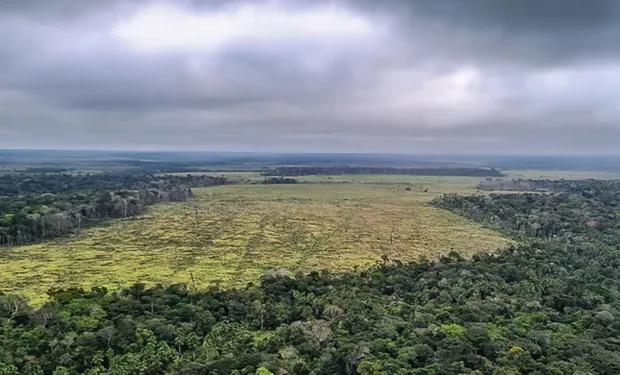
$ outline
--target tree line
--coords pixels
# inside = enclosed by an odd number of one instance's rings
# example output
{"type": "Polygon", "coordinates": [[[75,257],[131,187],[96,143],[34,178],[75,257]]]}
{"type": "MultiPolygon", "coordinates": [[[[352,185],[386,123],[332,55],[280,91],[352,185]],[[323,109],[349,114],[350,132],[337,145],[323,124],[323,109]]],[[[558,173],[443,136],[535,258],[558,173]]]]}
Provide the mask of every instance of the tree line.
{"type": "Polygon", "coordinates": [[[265,178],[262,182],[261,180],[261,184],[295,184],[299,182],[294,178],[276,177],[269,178],[265,177],[265,178]]]}
{"type": "Polygon", "coordinates": [[[35,310],[22,297],[7,294],[0,296],[0,374],[260,374],[351,374],[374,375],[400,374],[474,375],[619,374],[620,368],[620,225],[618,218],[620,191],[614,183],[578,180],[565,184],[567,190],[541,194],[440,197],[434,204],[493,227],[520,240],[520,244],[492,254],[481,253],[465,260],[453,251],[435,261],[423,260],[406,264],[383,262],[370,269],[341,274],[315,272],[305,275],[280,270],[266,273],[260,283],[236,290],[196,290],[191,283],[150,287],[140,284],[111,293],[103,288],[50,290],[51,301],[35,310]],[[542,225],[536,231],[516,223],[514,218],[542,225]],[[599,225],[587,223],[604,219],[599,225]]]}
{"type": "Polygon", "coordinates": [[[9,174],[0,176],[0,245],[20,245],[65,235],[106,219],[128,217],[142,214],[149,205],[162,202],[172,202],[183,201],[192,196],[191,188],[219,185],[225,183],[224,178],[205,176],[156,176],[148,174],[124,174],[94,174],[82,175],[60,174],[9,174]]]}

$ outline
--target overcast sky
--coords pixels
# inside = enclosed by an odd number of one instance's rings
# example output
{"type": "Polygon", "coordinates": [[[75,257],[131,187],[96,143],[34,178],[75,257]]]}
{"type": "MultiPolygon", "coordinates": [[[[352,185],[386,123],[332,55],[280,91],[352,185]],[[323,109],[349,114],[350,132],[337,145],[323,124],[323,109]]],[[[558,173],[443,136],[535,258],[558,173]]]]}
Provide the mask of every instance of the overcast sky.
{"type": "Polygon", "coordinates": [[[226,1],[0,0],[0,148],[257,151],[296,152],[502,153],[620,153],[620,0],[492,0],[226,1]]]}

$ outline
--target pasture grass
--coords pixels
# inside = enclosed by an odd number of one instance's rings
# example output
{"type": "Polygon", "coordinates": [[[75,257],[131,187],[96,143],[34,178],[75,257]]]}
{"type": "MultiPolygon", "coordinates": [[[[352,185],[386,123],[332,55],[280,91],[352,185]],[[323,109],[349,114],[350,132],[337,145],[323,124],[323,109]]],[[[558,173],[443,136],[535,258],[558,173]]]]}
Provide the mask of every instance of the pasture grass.
{"type": "Polygon", "coordinates": [[[225,287],[240,287],[251,281],[257,281],[264,272],[272,268],[306,271],[322,269],[339,272],[372,265],[385,257],[393,260],[410,261],[423,257],[434,258],[454,250],[467,257],[477,252],[490,252],[512,243],[500,235],[473,222],[427,204],[434,197],[443,192],[475,192],[475,183],[468,178],[445,178],[438,185],[436,179],[416,178],[395,182],[384,176],[382,181],[359,175],[365,179],[356,183],[314,183],[290,185],[232,185],[195,189],[196,197],[187,202],[161,204],[150,207],[148,213],[139,217],[111,221],[102,226],[88,229],[73,237],[33,245],[0,249],[0,290],[25,294],[35,303],[42,303],[50,287],[82,287],[103,286],[113,289],[139,282],[148,284],[191,283],[192,277],[197,288],[206,288],[213,285],[225,287]],[[405,190],[405,186],[413,186],[412,192],[405,190]]]}

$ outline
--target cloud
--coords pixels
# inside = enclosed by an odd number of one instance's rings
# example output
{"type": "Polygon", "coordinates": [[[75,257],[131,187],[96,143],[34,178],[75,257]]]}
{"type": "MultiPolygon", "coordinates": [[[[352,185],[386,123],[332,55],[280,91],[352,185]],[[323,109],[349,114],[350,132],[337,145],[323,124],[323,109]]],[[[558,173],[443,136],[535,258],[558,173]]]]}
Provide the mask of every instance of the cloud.
{"type": "Polygon", "coordinates": [[[586,2],[577,0],[511,1],[483,0],[387,1],[208,1],[25,1],[0,3],[0,134],[0,147],[91,148],[293,151],[454,152],[477,153],[525,152],[530,153],[615,152],[620,133],[620,55],[614,37],[620,34],[620,4],[614,0],[586,2]]]}
{"type": "Polygon", "coordinates": [[[147,6],[113,28],[113,34],[140,50],[147,52],[155,52],[165,50],[210,51],[236,42],[243,41],[248,44],[261,44],[268,43],[276,46],[294,41],[320,39],[331,44],[337,44],[369,36],[372,30],[372,25],[361,17],[353,16],[334,6],[328,6],[296,12],[291,12],[269,4],[261,3],[239,5],[210,13],[196,14],[169,4],[158,3],[147,6]]]}

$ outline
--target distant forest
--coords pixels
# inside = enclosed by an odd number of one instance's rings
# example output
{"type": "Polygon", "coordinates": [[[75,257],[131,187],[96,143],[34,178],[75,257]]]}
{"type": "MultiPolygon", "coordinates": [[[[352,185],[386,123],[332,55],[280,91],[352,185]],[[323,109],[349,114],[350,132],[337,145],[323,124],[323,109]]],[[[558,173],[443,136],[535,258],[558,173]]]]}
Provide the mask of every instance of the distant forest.
{"type": "Polygon", "coordinates": [[[620,156],[513,156],[491,155],[452,155],[341,153],[262,153],[240,152],[173,152],[91,151],[47,150],[0,150],[0,169],[23,170],[30,168],[43,168],[43,170],[94,170],[115,171],[132,169],[153,172],[189,172],[202,170],[221,171],[258,171],[265,167],[288,166],[359,166],[432,169],[433,168],[477,168],[481,167],[503,169],[573,170],[590,171],[620,171],[620,156]]]}
{"type": "Polygon", "coordinates": [[[198,176],[158,176],[142,173],[133,174],[125,173],[77,174],[79,175],[57,173],[49,174],[33,174],[11,173],[0,175],[0,245],[20,245],[60,236],[70,233],[106,219],[128,217],[143,213],[149,205],[156,203],[182,201],[192,196],[191,188],[213,186],[225,183],[225,179],[220,177],[198,176]]]}
{"type": "Polygon", "coordinates": [[[320,175],[368,175],[372,174],[393,175],[408,175],[431,176],[448,176],[501,177],[505,176],[497,170],[492,168],[489,169],[485,168],[400,168],[378,167],[347,167],[349,166],[339,167],[335,166],[327,167],[295,166],[290,166],[286,167],[277,167],[262,173],[267,176],[297,176],[320,175]]]}
{"type": "Polygon", "coordinates": [[[371,269],[343,274],[316,272],[306,275],[277,270],[266,274],[259,285],[251,285],[239,290],[196,290],[191,283],[147,288],[141,284],[111,294],[105,288],[50,290],[51,302],[36,310],[18,295],[0,295],[0,374],[263,374],[342,374],[381,375],[438,374],[504,375],[591,374],[615,375],[620,373],[620,188],[617,182],[591,181],[553,182],[549,192],[474,196],[445,195],[436,199],[433,204],[498,230],[519,241],[519,245],[491,254],[481,253],[467,260],[452,252],[437,261],[424,260],[407,264],[385,262],[371,269]]]}

